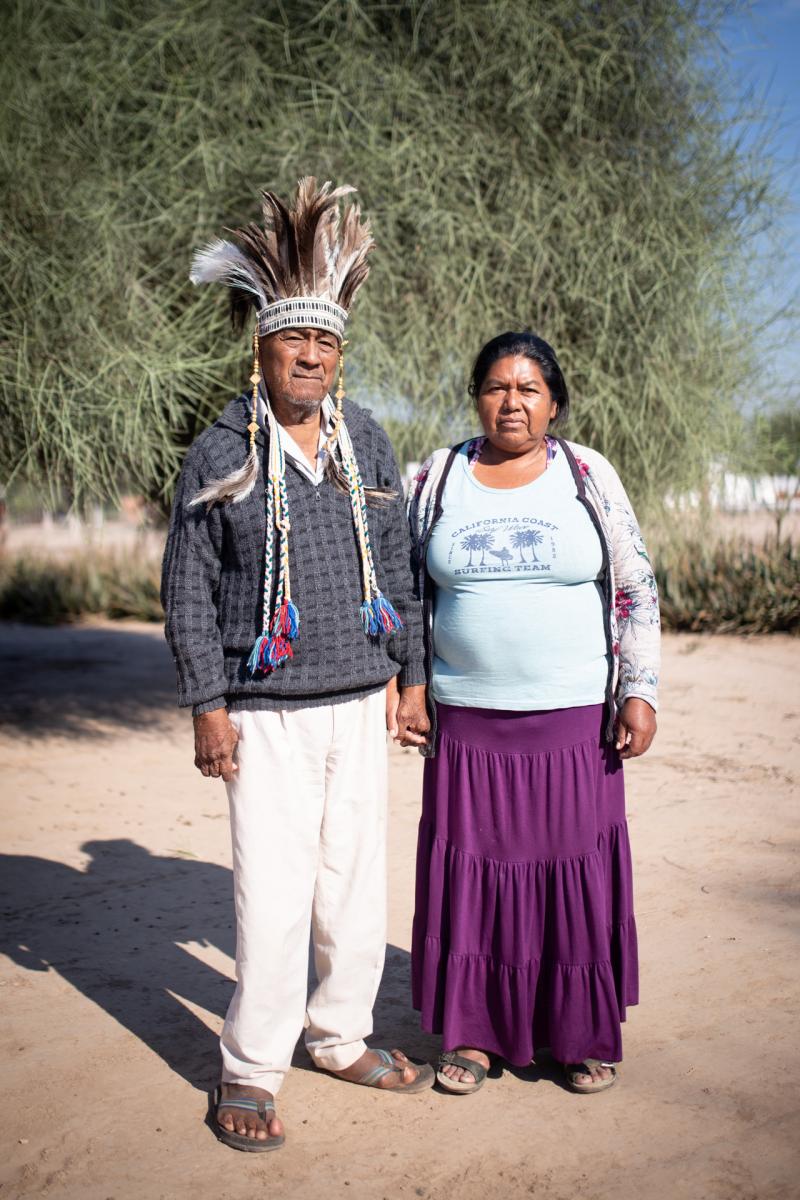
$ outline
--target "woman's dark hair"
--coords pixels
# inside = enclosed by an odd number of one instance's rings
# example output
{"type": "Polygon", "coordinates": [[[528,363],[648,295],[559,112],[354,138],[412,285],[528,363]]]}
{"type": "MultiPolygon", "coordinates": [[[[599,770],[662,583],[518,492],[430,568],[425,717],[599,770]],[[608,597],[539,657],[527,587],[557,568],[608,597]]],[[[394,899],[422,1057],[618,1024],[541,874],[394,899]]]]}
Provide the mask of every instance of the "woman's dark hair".
{"type": "Polygon", "coordinates": [[[552,398],[556,402],[557,410],[553,424],[562,425],[569,413],[569,393],[553,348],[543,339],[529,331],[501,333],[485,344],[475,360],[468,387],[469,394],[476,402],[486,377],[492,365],[502,358],[510,356],[524,356],[538,365],[552,398]]]}

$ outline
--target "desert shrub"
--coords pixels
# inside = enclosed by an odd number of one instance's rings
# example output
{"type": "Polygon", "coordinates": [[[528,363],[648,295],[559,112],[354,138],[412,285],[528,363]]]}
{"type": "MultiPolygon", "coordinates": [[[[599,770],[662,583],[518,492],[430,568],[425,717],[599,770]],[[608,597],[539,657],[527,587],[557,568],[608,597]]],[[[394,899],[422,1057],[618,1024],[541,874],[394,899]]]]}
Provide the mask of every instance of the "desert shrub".
{"type": "MultiPolygon", "coordinates": [[[[682,543],[674,538],[658,549],[655,559],[665,631],[747,633],[800,632],[800,552],[790,541],[777,542],[773,537],[756,547],[743,539],[720,541],[711,545],[694,538],[682,543]]],[[[0,618],[51,625],[90,616],[160,621],[164,618],[159,599],[159,562],[150,555],[120,555],[85,552],[67,561],[28,556],[0,559],[0,618]]]]}
{"type": "Polygon", "coordinates": [[[162,621],[163,615],[159,598],[160,564],[151,557],[132,554],[120,555],[83,553],[65,561],[24,555],[0,559],[0,618],[39,624],[56,624],[90,616],[104,616],[114,618],[134,618],[146,621],[162,621]]]}
{"type": "Polygon", "coordinates": [[[726,633],[762,633],[779,632],[800,633],[800,551],[791,541],[769,537],[759,547],[743,539],[709,543],[693,539],[680,546],[676,541],[655,556],[663,626],[665,630],[726,633]]]}

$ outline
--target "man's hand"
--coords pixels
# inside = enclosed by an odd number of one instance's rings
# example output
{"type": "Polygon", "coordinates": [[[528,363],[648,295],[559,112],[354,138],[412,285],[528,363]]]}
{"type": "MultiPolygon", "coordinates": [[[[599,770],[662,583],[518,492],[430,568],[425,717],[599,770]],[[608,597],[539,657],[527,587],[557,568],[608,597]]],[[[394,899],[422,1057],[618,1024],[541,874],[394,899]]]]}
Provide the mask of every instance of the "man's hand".
{"type": "Polygon", "coordinates": [[[617,718],[615,744],[621,758],[626,759],[642,755],[649,749],[655,735],[657,726],[655,712],[647,702],[642,699],[634,697],[624,703],[617,718]]]}
{"type": "Polygon", "coordinates": [[[392,677],[388,682],[386,688],[386,727],[388,735],[394,740],[397,736],[397,712],[399,701],[399,691],[396,677],[392,677]]]}
{"type": "Polygon", "coordinates": [[[226,782],[231,781],[239,767],[234,761],[235,750],[239,739],[224,707],[194,717],[195,749],[195,766],[200,770],[204,777],[221,778],[226,782]]]}
{"type": "Polygon", "coordinates": [[[425,685],[417,685],[400,689],[400,698],[396,716],[397,731],[395,738],[403,746],[413,746],[426,745],[429,741],[427,735],[430,729],[430,723],[425,704],[425,685]]]}

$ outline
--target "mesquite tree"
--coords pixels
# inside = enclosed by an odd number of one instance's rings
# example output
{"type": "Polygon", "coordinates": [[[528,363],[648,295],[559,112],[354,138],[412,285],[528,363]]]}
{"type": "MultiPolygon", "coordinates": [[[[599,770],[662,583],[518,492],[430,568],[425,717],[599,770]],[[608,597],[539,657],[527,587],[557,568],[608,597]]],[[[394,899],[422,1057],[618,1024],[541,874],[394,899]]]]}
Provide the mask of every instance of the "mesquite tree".
{"type": "Polygon", "coordinates": [[[724,71],[712,52],[723,5],[696,0],[353,0],[227,0],[39,0],[8,0],[1,17],[3,124],[0,167],[6,200],[0,275],[4,314],[0,339],[0,483],[18,479],[77,501],[115,497],[121,485],[166,501],[188,440],[242,387],[249,373],[247,337],[230,334],[224,290],[194,289],[187,278],[191,248],[256,215],[261,186],[289,195],[302,174],[356,184],[378,240],[370,280],[356,301],[348,352],[349,393],[384,419],[401,458],[416,458],[475,427],[465,380],[482,341],[506,329],[532,328],[556,346],[574,401],[568,434],[609,454],[640,505],[694,482],[719,444],[743,374],[750,370],[753,235],[775,211],[769,169],[729,137],[724,71]]]}

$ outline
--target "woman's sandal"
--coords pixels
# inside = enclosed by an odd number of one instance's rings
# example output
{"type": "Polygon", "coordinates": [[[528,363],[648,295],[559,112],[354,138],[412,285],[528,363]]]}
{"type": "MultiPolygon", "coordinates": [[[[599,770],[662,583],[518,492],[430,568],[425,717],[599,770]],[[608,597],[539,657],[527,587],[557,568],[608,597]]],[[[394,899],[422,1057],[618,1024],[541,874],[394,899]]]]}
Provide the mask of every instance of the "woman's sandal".
{"type": "Polygon", "coordinates": [[[487,1075],[487,1069],[483,1065],[456,1052],[452,1051],[440,1053],[437,1065],[436,1079],[442,1088],[454,1094],[467,1094],[475,1092],[482,1087],[487,1075]],[[472,1073],[474,1083],[469,1083],[453,1079],[446,1075],[442,1069],[446,1066],[453,1066],[472,1073]]]}
{"type": "Polygon", "coordinates": [[[222,1099],[222,1087],[217,1087],[210,1095],[209,1120],[218,1139],[226,1145],[242,1151],[259,1153],[279,1149],[285,1142],[285,1135],[268,1135],[266,1139],[259,1139],[228,1130],[220,1124],[218,1117],[219,1110],[226,1108],[245,1110],[258,1116],[268,1129],[269,1122],[275,1114],[275,1104],[269,1100],[244,1097],[227,1100],[222,1099]]]}
{"type": "MultiPolygon", "coordinates": [[[[397,1050],[390,1052],[384,1049],[376,1049],[372,1051],[381,1059],[381,1063],[370,1068],[360,1078],[346,1081],[369,1087],[380,1087],[380,1081],[388,1075],[395,1073],[401,1076],[407,1066],[413,1066],[417,1072],[415,1079],[408,1083],[399,1083],[392,1087],[383,1088],[379,1090],[389,1093],[411,1094],[425,1091],[433,1085],[434,1075],[432,1067],[427,1063],[421,1065],[413,1062],[401,1051],[397,1050]]],[[[342,1079],[341,1075],[335,1071],[328,1071],[337,1078],[342,1079]]]]}
{"type": "Polygon", "coordinates": [[[565,1080],[571,1091],[581,1094],[592,1094],[606,1090],[614,1085],[617,1079],[616,1064],[591,1058],[585,1058],[581,1063],[562,1064],[565,1080]],[[608,1068],[613,1072],[610,1078],[594,1080],[589,1083],[579,1083],[575,1080],[581,1075],[591,1076],[591,1068],[597,1069],[601,1067],[608,1068]]]}

